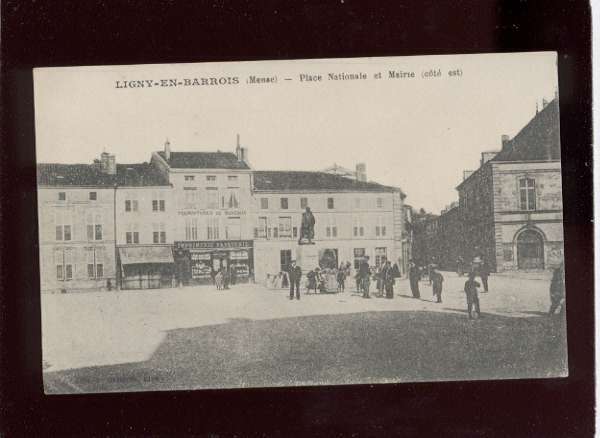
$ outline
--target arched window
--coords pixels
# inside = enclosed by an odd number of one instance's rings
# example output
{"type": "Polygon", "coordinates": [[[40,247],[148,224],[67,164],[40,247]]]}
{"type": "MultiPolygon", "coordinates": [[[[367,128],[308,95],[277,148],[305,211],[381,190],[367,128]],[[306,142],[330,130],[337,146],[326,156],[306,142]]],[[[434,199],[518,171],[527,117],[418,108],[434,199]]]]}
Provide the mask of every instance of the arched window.
{"type": "Polygon", "coordinates": [[[519,179],[520,210],[536,210],[536,193],[535,180],[532,178],[526,178],[528,177],[519,179]]]}

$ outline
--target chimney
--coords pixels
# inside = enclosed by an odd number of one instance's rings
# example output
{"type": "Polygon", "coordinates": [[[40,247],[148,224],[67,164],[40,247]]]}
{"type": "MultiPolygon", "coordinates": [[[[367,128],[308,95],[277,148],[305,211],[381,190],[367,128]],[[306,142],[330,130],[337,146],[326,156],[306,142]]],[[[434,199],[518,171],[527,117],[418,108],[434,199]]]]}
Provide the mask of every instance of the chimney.
{"type": "Polygon", "coordinates": [[[505,150],[508,146],[510,141],[510,137],[507,135],[503,135],[502,134],[501,139],[502,150],[505,150]]]}
{"type": "Polygon", "coordinates": [[[116,162],[114,154],[110,154],[106,152],[102,152],[100,159],[100,166],[101,172],[110,175],[116,175],[116,162]]]}
{"type": "Polygon", "coordinates": [[[245,163],[249,166],[248,153],[248,149],[245,147],[241,147],[239,134],[237,134],[237,139],[236,154],[237,160],[245,163]]]}
{"type": "Polygon", "coordinates": [[[164,150],[165,158],[167,162],[170,161],[171,156],[171,152],[170,143],[167,137],[165,144],[164,145],[164,150]]]}
{"type": "Polygon", "coordinates": [[[358,181],[367,182],[366,165],[365,163],[357,163],[355,168],[356,170],[356,180],[358,181]]]}

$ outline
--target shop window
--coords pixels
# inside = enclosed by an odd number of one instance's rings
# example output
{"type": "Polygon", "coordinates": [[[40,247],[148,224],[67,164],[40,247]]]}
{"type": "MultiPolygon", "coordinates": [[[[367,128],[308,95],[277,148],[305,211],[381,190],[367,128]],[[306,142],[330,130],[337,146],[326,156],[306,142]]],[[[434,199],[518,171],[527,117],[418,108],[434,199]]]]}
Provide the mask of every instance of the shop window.
{"type": "Polygon", "coordinates": [[[520,205],[520,209],[529,211],[536,210],[536,191],[535,180],[532,178],[521,178],[519,181],[520,205]]]}
{"type": "Polygon", "coordinates": [[[328,198],[327,199],[327,208],[330,209],[334,209],[334,198],[330,198],[332,197],[328,198]]]}
{"type": "Polygon", "coordinates": [[[281,209],[288,209],[288,198],[280,198],[280,203],[281,209]]]}
{"type": "Polygon", "coordinates": [[[308,205],[308,198],[306,197],[301,197],[300,200],[300,206],[302,210],[305,210],[308,205]]]}
{"type": "Polygon", "coordinates": [[[268,198],[261,198],[260,201],[261,209],[267,209],[269,208],[268,204],[268,198]]]}
{"type": "Polygon", "coordinates": [[[65,201],[66,199],[66,192],[58,192],[58,200],[61,201],[65,201]]]}
{"type": "Polygon", "coordinates": [[[292,217],[279,217],[279,229],[278,231],[279,237],[286,238],[292,237],[291,218],[292,217]]]}
{"type": "Polygon", "coordinates": [[[97,192],[89,192],[89,200],[97,200],[97,192]]]}
{"type": "Polygon", "coordinates": [[[360,264],[366,253],[365,248],[354,248],[353,252],[354,256],[354,269],[358,271],[360,264]]]}

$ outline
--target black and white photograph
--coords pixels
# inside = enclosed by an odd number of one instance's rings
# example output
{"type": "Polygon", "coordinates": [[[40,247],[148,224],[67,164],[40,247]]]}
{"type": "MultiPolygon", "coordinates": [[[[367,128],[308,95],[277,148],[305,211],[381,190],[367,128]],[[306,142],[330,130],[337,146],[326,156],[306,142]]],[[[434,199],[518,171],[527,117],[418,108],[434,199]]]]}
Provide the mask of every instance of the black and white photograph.
{"type": "Polygon", "coordinates": [[[565,271],[557,52],[514,53],[34,68],[34,93],[43,384],[45,394],[65,394],[490,380],[568,377],[565,271]]]}

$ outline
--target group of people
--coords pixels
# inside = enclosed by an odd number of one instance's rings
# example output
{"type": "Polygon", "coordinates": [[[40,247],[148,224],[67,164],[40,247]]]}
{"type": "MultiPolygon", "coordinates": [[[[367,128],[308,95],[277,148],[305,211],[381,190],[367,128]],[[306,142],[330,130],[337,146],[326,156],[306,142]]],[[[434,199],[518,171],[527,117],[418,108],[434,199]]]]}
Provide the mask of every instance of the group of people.
{"type": "Polygon", "coordinates": [[[230,285],[235,285],[236,281],[236,272],[235,267],[228,266],[230,267],[221,267],[215,272],[213,276],[213,280],[217,290],[224,290],[229,289],[230,285]]]}
{"type": "Polygon", "coordinates": [[[375,267],[369,266],[369,257],[365,256],[359,264],[359,268],[356,277],[356,287],[358,292],[362,292],[364,298],[371,298],[370,293],[370,287],[372,280],[375,282],[379,298],[384,296],[390,299],[394,297],[394,287],[395,279],[400,277],[400,270],[396,262],[393,266],[390,261],[384,259],[381,264],[375,267]]]}

